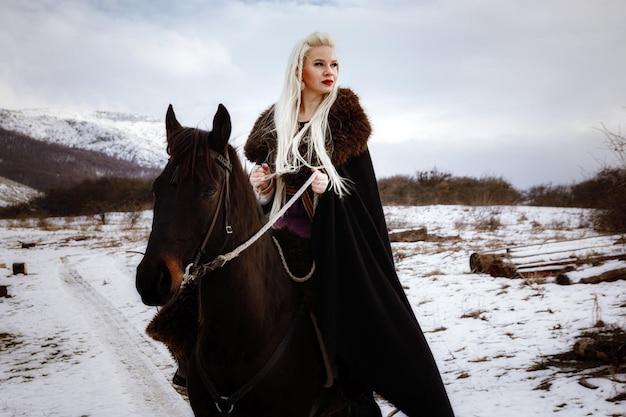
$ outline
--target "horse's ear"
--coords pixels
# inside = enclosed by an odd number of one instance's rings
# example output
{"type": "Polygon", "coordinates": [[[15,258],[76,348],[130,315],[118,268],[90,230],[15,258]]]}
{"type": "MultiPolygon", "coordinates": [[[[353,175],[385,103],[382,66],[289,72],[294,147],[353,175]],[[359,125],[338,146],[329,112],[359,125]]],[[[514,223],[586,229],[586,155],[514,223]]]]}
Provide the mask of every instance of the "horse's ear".
{"type": "Polygon", "coordinates": [[[218,108],[213,120],[213,126],[212,130],[213,136],[213,140],[216,148],[220,150],[225,150],[229,140],[232,128],[231,123],[230,115],[225,106],[219,104],[218,108]]]}
{"type": "Polygon", "coordinates": [[[165,122],[166,126],[166,131],[168,135],[168,137],[171,132],[178,130],[182,128],[182,126],[178,121],[176,118],[173,108],[174,107],[170,104],[167,111],[166,116],[165,122]]]}

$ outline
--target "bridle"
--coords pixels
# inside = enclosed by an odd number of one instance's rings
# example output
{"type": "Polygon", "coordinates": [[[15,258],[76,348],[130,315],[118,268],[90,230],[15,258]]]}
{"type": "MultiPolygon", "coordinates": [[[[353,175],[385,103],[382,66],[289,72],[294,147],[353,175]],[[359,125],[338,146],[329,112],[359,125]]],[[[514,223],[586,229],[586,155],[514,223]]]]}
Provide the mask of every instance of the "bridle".
{"type": "MultiPolygon", "coordinates": [[[[227,254],[222,254],[229,239],[225,239],[223,244],[217,255],[212,261],[205,263],[200,263],[209,240],[216,226],[219,212],[223,204],[225,220],[225,229],[228,237],[233,231],[228,219],[228,215],[230,203],[230,175],[232,171],[232,165],[228,158],[211,149],[210,156],[225,170],[225,174],[217,204],[215,214],[200,246],[197,251],[193,261],[186,268],[182,286],[194,279],[203,277],[208,273],[223,266],[229,261],[233,259],[259,239],[284,213],[300,196],[313,181],[317,173],[313,173],[306,183],[298,191],[283,208],[254,235],[245,242],[227,254]]],[[[221,395],[214,383],[207,373],[198,346],[196,346],[194,359],[198,368],[201,381],[213,399],[216,408],[223,417],[230,416],[235,404],[256,386],[259,381],[269,372],[284,352],[294,334],[298,324],[306,312],[306,308],[301,305],[281,341],[272,355],[261,369],[245,384],[232,394],[228,396],[221,395]]],[[[175,170],[172,181],[177,174],[177,170],[175,170]]]]}
{"type": "Polygon", "coordinates": [[[229,179],[232,168],[230,161],[225,157],[210,149],[211,156],[226,170],[223,187],[220,191],[220,195],[215,215],[202,243],[197,252],[193,262],[186,266],[182,284],[183,286],[189,282],[221,267],[238,256],[260,238],[263,234],[269,230],[280,217],[295,203],[317,176],[317,172],[313,172],[311,176],[281,209],[258,231],[246,241],[228,253],[222,254],[227,242],[227,239],[215,258],[209,262],[205,263],[200,263],[201,259],[205,252],[205,248],[216,224],[217,217],[217,212],[220,208],[225,189],[226,196],[225,209],[226,224],[225,228],[228,235],[232,234],[233,230],[228,221],[228,213],[230,194],[229,179]]]}
{"type": "MultiPolygon", "coordinates": [[[[211,223],[205,234],[204,238],[197,250],[193,262],[187,265],[183,279],[183,285],[193,279],[203,276],[207,273],[224,265],[218,255],[212,262],[201,264],[200,262],[205,253],[206,247],[217,223],[218,213],[221,208],[223,202],[225,221],[225,230],[228,237],[234,232],[228,218],[230,202],[230,175],[232,171],[232,165],[228,158],[228,154],[225,156],[209,148],[209,154],[218,165],[224,169],[225,173],[216,208],[215,214],[212,219],[211,223]]],[[[229,239],[224,239],[224,243],[217,253],[219,254],[223,252],[229,239]]]]}

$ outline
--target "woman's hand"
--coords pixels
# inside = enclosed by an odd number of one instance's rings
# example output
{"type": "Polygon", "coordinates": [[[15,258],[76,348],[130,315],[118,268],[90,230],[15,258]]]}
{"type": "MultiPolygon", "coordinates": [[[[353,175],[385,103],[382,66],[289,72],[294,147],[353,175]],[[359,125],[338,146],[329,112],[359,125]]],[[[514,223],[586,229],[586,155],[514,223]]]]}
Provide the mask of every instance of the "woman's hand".
{"type": "Polygon", "coordinates": [[[318,172],[316,177],[311,185],[312,191],[317,194],[322,194],[326,191],[328,187],[329,182],[328,175],[315,168],[312,168],[312,172],[318,172]]]}
{"type": "Polygon", "coordinates": [[[265,163],[260,166],[255,167],[252,172],[250,176],[250,182],[257,192],[260,193],[268,190],[272,184],[271,180],[267,178],[270,173],[270,168],[268,164],[265,163]]]}

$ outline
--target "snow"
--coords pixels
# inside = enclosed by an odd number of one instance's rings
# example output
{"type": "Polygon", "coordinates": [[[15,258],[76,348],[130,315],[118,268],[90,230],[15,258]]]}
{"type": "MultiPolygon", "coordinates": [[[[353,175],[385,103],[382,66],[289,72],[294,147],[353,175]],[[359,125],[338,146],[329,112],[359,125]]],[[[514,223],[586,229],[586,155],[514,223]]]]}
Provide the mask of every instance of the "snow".
{"type": "Polygon", "coordinates": [[[74,148],[100,152],[112,157],[132,162],[145,167],[163,167],[167,161],[164,122],[145,116],[97,110],[76,110],[52,108],[50,109],[28,109],[14,110],[0,109],[0,126],[5,129],[18,132],[38,140],[74,148]]]}
{"type": "MultiPolygon", "coordinates": [[[[40,195],[38,191],[32,188],[8,179],[0,177],[0,207],[3,207],[28,201],[40,195]]],[[[2,162],[0,158],[0,163],[2,162]]]]}
{"type": "MultiPolygon", "coordinates": [[[[626,374],[585,377],[597,390],[579,384],[583,371],[566,373],[550,366],[539,366],[547,356],[570,351],[578,335],[602,322],[626,328],[626,281],[585,285],[561,286],[548,281],[499,278],[469,272],[469,256],[474,252],[597,236],[589,226],[588,210],[516,206],[504,207],[427,206],[421,207],[385,207],[388,223],[395,229],[426,226],[432,239],[422,242],[393,244],[398,273],[436,359],[457,417],[581,416],[626,416],[626,402],[608,402],[609,398],[626,392],[626,374]],[[489,219],[500,225],[492,230],[477,226],[489,219]]],[[[103,226],[96,218],[0,221],[0,265],[0,285],[8,285],[9,298],[0,298],[0,384],[2,388],[0,416],[14,417],[21,416],[192,416],[187,399],[170,384],[176,366],[164,346],[146,337],[144,329],[157,310],[143,305],[134,287],[134,274],[149,233],[151,213],[146,211],[132,229],[130,214],[112,212],[103,226]],[[28,275],[12,275],[11,264],[25,262],[28,275]],[[36,243],[29,249],[23,249],[21,243],[36,243]]],[[[380,400],[385,416],[394,409],[380,400]]],[[[624,267],[625,261],[611,261],[610,267],[624,267]]]]}

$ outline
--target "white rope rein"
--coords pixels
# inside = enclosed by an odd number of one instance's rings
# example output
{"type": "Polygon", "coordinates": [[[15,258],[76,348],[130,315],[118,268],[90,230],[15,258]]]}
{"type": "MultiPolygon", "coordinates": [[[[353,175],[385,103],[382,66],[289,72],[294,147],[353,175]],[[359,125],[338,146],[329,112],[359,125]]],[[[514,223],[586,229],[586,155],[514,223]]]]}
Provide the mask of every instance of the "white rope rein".
{"type": "Polygon", "coordinates": [[[284,268],[286,272],[291,279],[296,282],[301,283],[308,281],[313,275],[315,271],[316,265],[314,260],[312,261],[312,265],[310,270],[307,274],[302,277],[295,276],[292,272],[288,265],[287,261],[281,246],[278,240],[275,236],[271,236],[276,246],[278,251],[284,268]]]}
{"type": "Polygon", "coordinates": [[[284,206],[258,231],[253,236],[230,252],[218,256],[210,262],[199,265],[192,271],[193,263],[187,265],[183,279],[184,284],[205,273],[221,267],[238,256],[253,244],[279,220],[284,214],[297,200],[314,181],[318,173],[315,171],[309,178],[284,206]]]}

